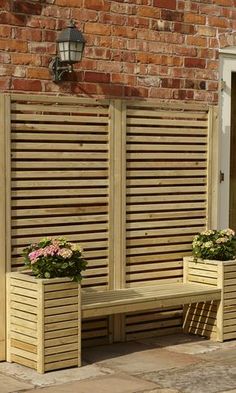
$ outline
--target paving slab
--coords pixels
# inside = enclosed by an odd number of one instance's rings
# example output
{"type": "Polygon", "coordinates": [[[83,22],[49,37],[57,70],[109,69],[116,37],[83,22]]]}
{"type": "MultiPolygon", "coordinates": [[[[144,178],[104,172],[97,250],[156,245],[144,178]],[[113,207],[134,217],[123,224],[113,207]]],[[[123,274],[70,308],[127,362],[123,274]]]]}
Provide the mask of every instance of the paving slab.
{"type": "MultiPolygon", "coordinates": [[[[37,386],[41,386],[56,385],[73,381],[82,380],[92,378],[109,374],[113,374],[113,371],[102,367],[99,367],[94,364],[89,365],[85,365],[80,368],[73,368],[62,370],[54,371],[43,374],[39,374],[34,370],[24,366],[14,363],[9,363],[5,362],[0,364],[0,373],[11,376],[15,378],[31,384],[37,386]]],[[[0,393],[2,393],[1,388],[0,393]]]]}
{"type": "Polygon", "coordinates": [[[110,346],[105,346],[102,351],[102,359],[107,359],[99,361],[100,352],[100,348],[93,348],[86,350],[84,355],[87,361],[94,362],[95,360],[97,365],[110,368],[116,371],[117,370],[132,374],[137,374],[141,373],[181,367],[187,367],[192,364],[196,364],[201,360],[191,355],[167,351],[166,349],[158,348],[151,349],[146,347],[141,351],[136,351],[122,354],[121,351],[116,353],[113,357],[109,356],[110,346]]]}
{"type": "Polygon", "coordinates": [[[149,381],[156,382],[160,387],[164,388],[175,389],[182,393],[218,393],[227,392],[233,389],[236,389],[236,366],[202,362],[202,363],[183,368],[154,372],[142,375],[143,378],[149,381]]]}
{"type": "Polygon", "coordinates": [[[3,393],[8,393],[19,392],[23,390],[25,391],[27,389],[32,389],[33,385],[20,381],[17,380],[11,377],[0,373],[0,392],[3,393]]]}
{"type": "Polygon", "coordinates": [[[144,339],[139,341],[140,343],[153,346],[162,347],[168,350],[180,353],[184,353],[193,355],[205,353],[210,353],[216,351],[224,350],[229,349],[236,349],[236,340],[224,342],[215,342],[208,339],[192,335],[178,334],[176,335],[144,339]]]}
{"type": "Polygon", "coordinates": [[[146,392],[147,393],[152,391],[156,388],[157,384],[152,382],[147,381],[137,378],[131,376],[125,375],[119,374],[121,375],[111,375],[89,380],[81,381],[54,386],[50,387],[42,388],[38,390],[28,390],[23,393],[86,393],[90,392],[103,393],[142,393],[146,392]]]}
{"type": "Polygon", "coordinates": [[[236,393],[236,389],[232,389],[234,390],[229,390],[222,392],[219,393],[236,393]]]}
{"type": "Polygon", "coordinates": [[[232,365],[236,366],[236,348],[234,347],[230,348],[227,347],[223,348],[222,348],[216,351],[208,352],[201,354],[199,354],[199,358],[200,356],[202,360],[209,361],[219,362],[225,364],[229,362],[232,365]]]}

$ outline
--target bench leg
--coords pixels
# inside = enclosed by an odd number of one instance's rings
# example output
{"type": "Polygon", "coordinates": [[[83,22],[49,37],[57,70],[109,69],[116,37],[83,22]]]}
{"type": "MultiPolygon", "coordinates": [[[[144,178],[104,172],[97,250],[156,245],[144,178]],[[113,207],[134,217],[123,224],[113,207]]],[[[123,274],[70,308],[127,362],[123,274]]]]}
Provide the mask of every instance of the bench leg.
{"type": "Polygon", "coordinates": [[[112,323],[113,327],[112,332],[113,330],[113,342],[124,342],[126,338],[125,329],[125,314],[117,314],[112,316],[113,320],[112,323]]]}

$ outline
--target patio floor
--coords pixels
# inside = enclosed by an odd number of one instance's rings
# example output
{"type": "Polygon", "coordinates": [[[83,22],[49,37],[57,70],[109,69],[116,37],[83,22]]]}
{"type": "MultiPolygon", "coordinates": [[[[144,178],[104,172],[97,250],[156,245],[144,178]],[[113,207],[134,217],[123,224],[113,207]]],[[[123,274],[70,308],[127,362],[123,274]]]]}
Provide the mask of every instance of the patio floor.
{"type": "Polygon", "coordinates": [[[30,369],[13,363],[0,362],[0,393],[118,393],[236,393],[236,340],[223,343],[218,343],[193,336],[180,334],[178,335],[141,340],[134,342],[116,344],[84,349],[83,354],[83,367],[51,372],[41,375],[30,369]]]}

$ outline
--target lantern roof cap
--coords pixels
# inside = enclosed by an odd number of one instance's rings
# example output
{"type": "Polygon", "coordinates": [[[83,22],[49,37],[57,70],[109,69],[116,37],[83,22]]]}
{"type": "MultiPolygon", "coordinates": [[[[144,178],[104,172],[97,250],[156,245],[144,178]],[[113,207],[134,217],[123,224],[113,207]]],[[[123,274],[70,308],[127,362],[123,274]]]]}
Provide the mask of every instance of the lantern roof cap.
{"type": "Polygon", "coordinates": [[[81,32],[77,29],[74,21],[72,20],[71,20],[68,26],[68,27],[61,31],[61,32],[57,39],[57,42],[79,42],[84,43],[86,42],[81,32]]]}

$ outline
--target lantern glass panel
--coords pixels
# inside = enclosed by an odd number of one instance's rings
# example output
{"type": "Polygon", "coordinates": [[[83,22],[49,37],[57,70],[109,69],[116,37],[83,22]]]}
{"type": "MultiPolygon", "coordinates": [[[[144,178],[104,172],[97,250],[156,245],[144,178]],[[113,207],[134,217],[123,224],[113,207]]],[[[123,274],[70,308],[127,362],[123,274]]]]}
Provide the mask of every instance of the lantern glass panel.
{"type": "Polygon", "coordinates": [[[77,62],[81,60],[82,56],[83,47],[83,43],[79,42],[71,42],[70,45],[70,61],[73,62],[77,62]]]}
{"type": "Polygon", "coordinates": [[[70,61],[69,46],[69,42],[60,42],[59,45],[59,52],[60,60],[63,62],[68,62],[70,61]]]}

